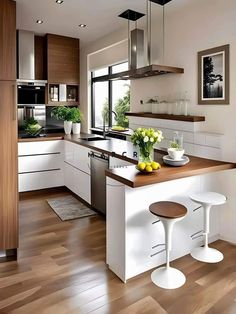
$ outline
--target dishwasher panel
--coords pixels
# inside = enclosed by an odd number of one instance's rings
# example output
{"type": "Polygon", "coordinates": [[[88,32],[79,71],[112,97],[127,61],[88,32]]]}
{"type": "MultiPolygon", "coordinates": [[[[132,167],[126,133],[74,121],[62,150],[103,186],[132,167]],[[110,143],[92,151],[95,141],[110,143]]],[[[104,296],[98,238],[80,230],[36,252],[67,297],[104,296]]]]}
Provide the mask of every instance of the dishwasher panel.
{"type": "Polygon", "coordinates": [[[106,179],[105,170],[109,168],[109,159],[107,155],[92,152],[90,155],[91,173],[91,204],[93,208],[105,215],[106,213],[106,179]]]}

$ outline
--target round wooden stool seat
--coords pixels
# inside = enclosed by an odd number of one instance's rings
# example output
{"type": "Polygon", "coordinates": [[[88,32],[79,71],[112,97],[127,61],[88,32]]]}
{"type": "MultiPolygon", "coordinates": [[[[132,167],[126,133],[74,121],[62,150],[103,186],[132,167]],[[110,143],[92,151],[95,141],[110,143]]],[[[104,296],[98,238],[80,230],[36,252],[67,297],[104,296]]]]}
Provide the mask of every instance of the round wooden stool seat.
{"type": "Polygon", "coordinates": [[[175,202],[167,201],[159,201],[161,202],[157,202],[150,205],[149,209],[151,213],[157,216],[169,219],[174,219],[184,217],[187,213],[187,208],[183,205],[175,202]]]}

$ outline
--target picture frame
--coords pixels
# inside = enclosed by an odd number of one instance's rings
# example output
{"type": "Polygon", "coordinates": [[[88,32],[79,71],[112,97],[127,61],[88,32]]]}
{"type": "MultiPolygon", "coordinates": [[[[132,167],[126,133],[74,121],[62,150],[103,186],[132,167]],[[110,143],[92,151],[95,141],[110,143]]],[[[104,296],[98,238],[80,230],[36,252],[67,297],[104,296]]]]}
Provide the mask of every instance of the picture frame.
{"type": "Polygon", "coordinates": [[[230,45],[225,45],[217,47],[198,52],[198,105],[228,105],[230,101],[229,90],[229,65],[230,45]]]}

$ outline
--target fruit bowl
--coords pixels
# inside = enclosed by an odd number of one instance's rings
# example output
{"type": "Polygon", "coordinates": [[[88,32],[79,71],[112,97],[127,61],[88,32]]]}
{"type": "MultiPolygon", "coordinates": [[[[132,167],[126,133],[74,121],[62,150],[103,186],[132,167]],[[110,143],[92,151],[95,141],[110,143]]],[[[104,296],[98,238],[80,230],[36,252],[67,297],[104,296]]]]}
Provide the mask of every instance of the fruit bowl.
{"type": "Polygon", "coordinates": [[[154,161],[155,162],[150,163],[140,162],[139,163],[136,167],[136,169],[140,172],[145,174],[149,174],[157,172],[161,167],[162,166],[158,163],[154,161]]]}

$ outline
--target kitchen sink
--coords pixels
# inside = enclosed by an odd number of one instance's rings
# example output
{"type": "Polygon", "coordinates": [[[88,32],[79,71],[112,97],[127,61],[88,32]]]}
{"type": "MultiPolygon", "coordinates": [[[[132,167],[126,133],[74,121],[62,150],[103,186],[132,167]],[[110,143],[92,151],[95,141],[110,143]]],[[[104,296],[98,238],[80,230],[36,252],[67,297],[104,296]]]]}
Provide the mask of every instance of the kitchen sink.
{"type": "Polygon", "coordinates": [[[102,137],[82,137],[84,138],[79,138],[80,140],[89,141],[99,141],[108,140],[110,139],[106,139],[102,137]]]}

